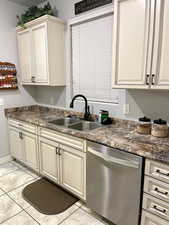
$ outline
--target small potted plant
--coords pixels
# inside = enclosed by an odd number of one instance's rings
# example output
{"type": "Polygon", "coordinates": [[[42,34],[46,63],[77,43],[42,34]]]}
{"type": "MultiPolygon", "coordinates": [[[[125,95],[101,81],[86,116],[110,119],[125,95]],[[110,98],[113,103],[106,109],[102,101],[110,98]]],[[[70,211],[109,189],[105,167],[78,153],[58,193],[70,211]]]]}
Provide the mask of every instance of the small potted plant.
{"type": "Polygon", "coordinates": [[[17,26],[20,26],[25,27],[25,23],[29,22],[35,19],[45,15],[54,15],[53,9],[52,8],[49,2],[48,3],[44,5],[44,7],[33,6],[31,7],[22,14],[21,16],[17,15],[18,23],[17,21],[17,26]]]}

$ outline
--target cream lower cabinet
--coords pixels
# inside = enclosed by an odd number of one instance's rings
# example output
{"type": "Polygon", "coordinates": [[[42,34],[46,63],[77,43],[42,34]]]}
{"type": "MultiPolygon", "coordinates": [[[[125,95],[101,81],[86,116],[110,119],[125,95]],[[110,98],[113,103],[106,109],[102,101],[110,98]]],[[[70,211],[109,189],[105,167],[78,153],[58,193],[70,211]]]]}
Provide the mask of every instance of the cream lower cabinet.
{"type": "Polygon", "coordinates": [[[67,146],[61,145],[60,146],[60,153],[61,161],[60,165],[61,177],[61,185],[67,189],[71,191],[75,194],[83,198],[85,197],[85,182],[86,164],[86,160],[85,153],[79,151],[67,146]]]}
{"type": "MultiPolygon", "coordinates": [[[[40,173],[44,176],[50,179],[64,188],[68,190],[82,199],[85,200],[86,196],[86,187],[85,189],[86,183],[86,153],[70,146],[62,144],[56,141],[52,141],[46,138],[42,137],[40,137],[39,143],[40,165],[40,173]]],[[[70,141],[69,143],[71,143],[71,137],[69,137],[70,141]]]]}
{"type": "Polygon", "coordinates": [[[10,150],[12,157],[20,161],[29,167],[39,172],[39,166],[38,151],[38,147],[37,134],[26,131],[27,130],[35,130],[37,129],[33,126],[21,123],[19,124],[15,121],[11,121],[11,125],[9,121],[9,138],[10,150]]]}
{"type": "Polygon", "coordinates": [[[9,136],[10,150],[12,157],[16,158],[17,159],[22,162],[26,161],[25,160],[25,154],[23,148],[23,144],[21,140],[21,132],[17,129],[13,127],[10,127],[9,130],[9,136]]]}
{"type": "Polygon", "coordinates": [[[149,213],[143,210],[142,214],[142,218],[141,225],[168,225],[169,223],[161,218],[159,218],[159,217],[149,213]]]}
{"type": "Polygon", "coordinates": [[[39,146],[40,152],[40,173],[45,176],[57,183],[59,183],[59,156],[57,153],[58,145],[59,147],[58,143],[50,141],[50,140],[44,138],[40,138],[39,146]]]}
{"type": "Polygon", "coordinates": [[[21,133],[22,135],[22,142],[23,150],[25,155],[25,159],[24,163],[28,166],[37,171],[38,171],[39,167],[38,158],[38,148],[37,135],[26,132],[21,133]]]}

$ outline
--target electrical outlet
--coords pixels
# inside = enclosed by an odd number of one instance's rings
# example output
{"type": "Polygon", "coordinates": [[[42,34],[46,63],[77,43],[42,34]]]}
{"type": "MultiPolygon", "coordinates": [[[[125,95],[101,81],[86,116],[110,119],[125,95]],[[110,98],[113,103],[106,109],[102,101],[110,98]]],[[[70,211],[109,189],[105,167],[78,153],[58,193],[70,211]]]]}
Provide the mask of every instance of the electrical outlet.
{"type": "Polygon", "coordinates": [[[130,110],[130,105],[128,104],[124,104],[123,107],[123,114],[125,115],[129,114],[130,110]]]}

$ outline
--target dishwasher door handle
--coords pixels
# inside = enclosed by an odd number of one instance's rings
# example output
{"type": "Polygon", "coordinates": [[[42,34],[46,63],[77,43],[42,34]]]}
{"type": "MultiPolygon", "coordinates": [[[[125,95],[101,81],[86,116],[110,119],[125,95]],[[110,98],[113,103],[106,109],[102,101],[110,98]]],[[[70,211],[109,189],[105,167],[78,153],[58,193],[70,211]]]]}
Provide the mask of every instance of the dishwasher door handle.
{"type": "Polygon", "coordinates": [[[106,156],[105,154],[101,153],[99,153],[99,152],[92,149],[93,148],[88,147],[88,152],[89,152],[94,155],[102,159],[108,163],[113,164],[118,164],[124,166],[138,169],[140,164],[139,162],[129,160],[125,160],[110,156],[106,156]]]}

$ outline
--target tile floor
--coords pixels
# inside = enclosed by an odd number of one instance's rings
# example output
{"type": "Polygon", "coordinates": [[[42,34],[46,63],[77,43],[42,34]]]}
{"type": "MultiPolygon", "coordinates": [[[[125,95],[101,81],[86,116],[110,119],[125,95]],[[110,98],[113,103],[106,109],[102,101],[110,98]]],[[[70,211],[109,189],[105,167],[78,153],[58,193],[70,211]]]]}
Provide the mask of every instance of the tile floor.
{"type": "Polygon", "coordinates": [[[60,214],[50,216],[42,214],[35,209],[28,203],[22,198],[22,191],[25,186],[39,178],[38,176],[26,168],[22,166],[14,161],[13,161],[0,165],[0,224],[5,225],[56,225],[105,225],[109,224],[98,216],[93,213],[80,201],[76,203],[66,211],[60,214]]]}

